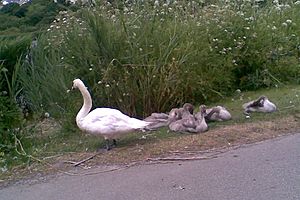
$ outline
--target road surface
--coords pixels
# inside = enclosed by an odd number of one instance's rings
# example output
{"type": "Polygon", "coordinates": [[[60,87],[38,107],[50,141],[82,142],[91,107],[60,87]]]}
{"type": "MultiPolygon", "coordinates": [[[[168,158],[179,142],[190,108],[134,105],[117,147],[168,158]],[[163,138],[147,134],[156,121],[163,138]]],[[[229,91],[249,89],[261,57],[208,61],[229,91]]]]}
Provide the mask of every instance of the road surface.
{"type": "Polygon", "coordinates": [[[43,182],[32,184],[15,184],[0,190],[0,200],[7,200],[103,200],[165,200],[169,199],[174,200],[180,200],[184,199],[193,200],[294,200],[300,200],[300,133],[271,140],[229,151],[221,154],[217,158],[206,160],[178,162],[170,164],[140,165],[123,170],[84,176],[76,176],[60,175],[43,182]]]}

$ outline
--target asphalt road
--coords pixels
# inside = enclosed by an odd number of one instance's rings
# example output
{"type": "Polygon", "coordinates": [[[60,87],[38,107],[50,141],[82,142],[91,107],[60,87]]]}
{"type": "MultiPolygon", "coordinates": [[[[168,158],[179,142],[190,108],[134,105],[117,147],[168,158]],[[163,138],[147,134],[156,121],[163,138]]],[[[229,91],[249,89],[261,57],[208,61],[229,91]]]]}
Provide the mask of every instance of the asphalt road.
{"type": "Polygon", "coordinates": [[[169,164],[141,165],[122,170],[85,176],[76,176],[60,175],[45,182],[41,182],[33,184],[18,184],[7,187],[0,190],[0,200],[51,200],[102,200],[111,199],[116,200],[120,199],[137,200],[171,199],[220,200],[300,200],[300,133],[263,142],[223,153],[216,158],[207,160],[180,162],[169,164]]]}

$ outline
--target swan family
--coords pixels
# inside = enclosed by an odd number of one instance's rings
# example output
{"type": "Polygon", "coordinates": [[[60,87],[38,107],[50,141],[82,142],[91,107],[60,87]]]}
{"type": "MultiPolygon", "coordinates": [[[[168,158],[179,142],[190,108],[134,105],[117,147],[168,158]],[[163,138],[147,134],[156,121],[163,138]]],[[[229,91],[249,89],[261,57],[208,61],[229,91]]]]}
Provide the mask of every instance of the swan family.
{"type": "MultiPolygon", "coordinates": [[[[106,142],[106,149],[109,150],[116,144],[116,139],[123,135],[134,131],[155,130],[161,127],[168,127],[170,131],[179,132],[201,133],[208,130],[208,122],[215,121],[225,121],[233,119],[230,113],[224,106],[216,106],[208,108],[204,105],[200,105],[198,112],[194,113],[194,107],[191,103],[186,103],[180,108],[174,108],[168,113],[154,113],[142,120],[130,117],[116,109],[110,108],[97,108],[91,111],[92,105],[92,99],[84,83],[79,79],[74,79],[72,88],[77,89],[81,92],[83,99],[83,104],[76,117],[76,123],[80,130],[90,134],[102,136],[106,142]],[[111,140],[113,144],[109,144],[111,140]]],[[[242,106],[244,110],[244,114],[248,115],[252,112],[261,112],[268,113],[276,111],[276,106],[266,96],[262,96],[257,99],[244,104],[242,106]]]]}

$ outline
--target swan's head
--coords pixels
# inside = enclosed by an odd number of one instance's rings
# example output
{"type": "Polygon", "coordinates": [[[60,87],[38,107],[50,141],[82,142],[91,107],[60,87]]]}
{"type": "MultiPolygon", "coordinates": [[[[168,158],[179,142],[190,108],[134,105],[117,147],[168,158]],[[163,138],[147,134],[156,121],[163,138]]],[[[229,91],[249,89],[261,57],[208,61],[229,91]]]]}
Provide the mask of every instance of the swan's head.
{"type": "Polygon", "coordinates": [[[72,89],[76,89],[83,86],[84,85],[82,81],[79,79],[75,79],[74,81],[73,79],[73,84],[72,89]]]}

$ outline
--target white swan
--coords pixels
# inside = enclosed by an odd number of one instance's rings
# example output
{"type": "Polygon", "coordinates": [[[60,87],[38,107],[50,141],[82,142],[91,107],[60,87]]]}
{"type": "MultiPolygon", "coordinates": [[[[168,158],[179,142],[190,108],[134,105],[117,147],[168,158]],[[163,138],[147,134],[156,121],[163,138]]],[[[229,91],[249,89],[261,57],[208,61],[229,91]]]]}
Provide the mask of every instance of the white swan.
{"type": "Polygon", "coordinates": [[[208,109],[206,109],[205,118],[208,121],[226,121],[231,119],[232,117],[230,113],[225,107],[221,106],[216,106],[208,109]]]}
{"type": "Polygon", "coordinates": [[[79,129],[93,135],[99,135],[103,136],[106,141],[106,148],[108,151],[111,147],[109,144],[109,140],[112,139],[114,144],[116,143],[115,139],[124,134],[132,132],[136,130],[141,130],[147,127],[151,123],[129,117],[118,110],[110,108],[97,108],[91,111],[92,105],[92,100],[90,95],[86,87],[83,82],[79,79],[74,79],[72,88],[78,88],[82,94],[84,102],[82,107],[78,113],[76,117],[76,122],[79,129]]]}
{"type": "Polygon", "coordinates": [[[247,115],[251,112],[261,112],[268,113],[275,112],[277,109],[276,105],[269,100],[266,96],[260,96],[258,99],[251,101],[247,103],[243,104],[244,113],[247,115]]]}

